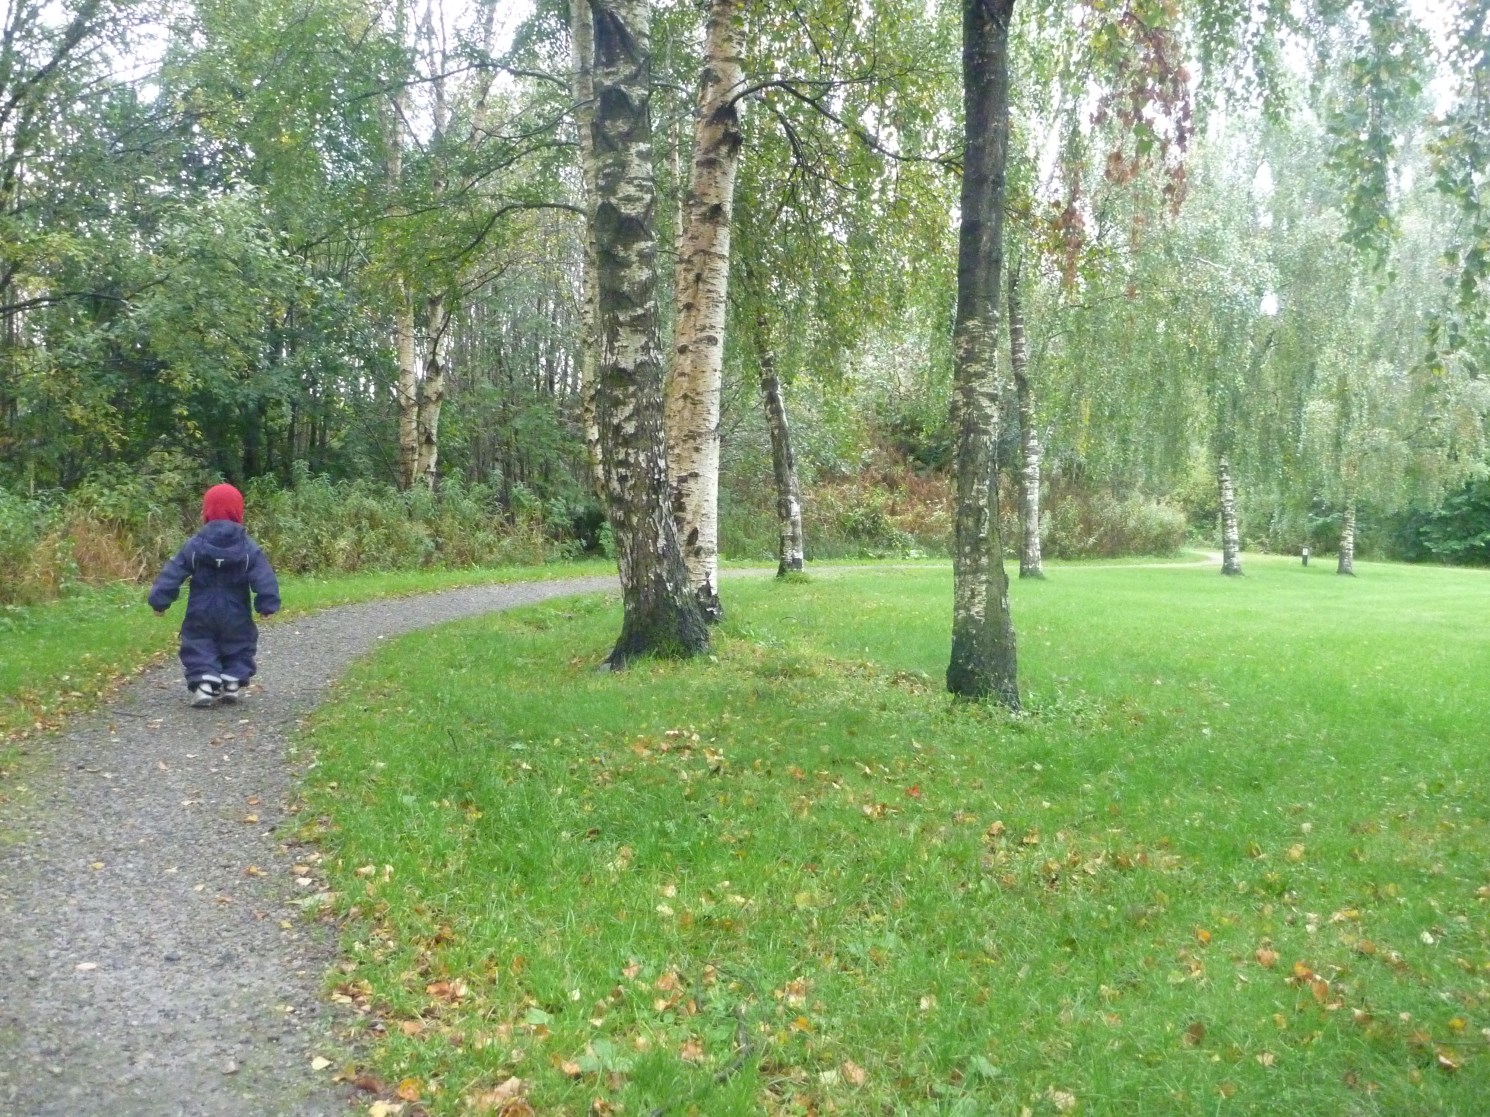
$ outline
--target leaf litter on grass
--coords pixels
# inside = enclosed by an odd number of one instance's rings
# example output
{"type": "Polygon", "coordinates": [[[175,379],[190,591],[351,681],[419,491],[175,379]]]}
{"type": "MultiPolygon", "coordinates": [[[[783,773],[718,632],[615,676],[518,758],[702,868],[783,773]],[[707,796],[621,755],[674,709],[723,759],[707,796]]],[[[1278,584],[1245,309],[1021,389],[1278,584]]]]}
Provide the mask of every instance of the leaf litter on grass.
{"type": "MultiPolygon", "coordinates": [[[[321,722],[322,779],[367,788],[367,801],[413,804],[397,831],[338,832],[346,865],[391,865],[391,881],[346,896],[382,929],[370,968],[369,1014],[384,1021],[390,1081],[443,1082],[431,1112],[517,1076],[529,1085],[523,1100],[544,1112],[635,1111],[681,1091],[705,1112],[958,1112],[959,1099],[1035,1112],[1103,1112],[1101,1098],[1144,1098],[1150,1112],[1190,1112],[1203,1096],[1257,1113],[1278,1102],[1281,1080],[1306,1109],[1370,1094],[1404,1113],[1453,1110],[1466,1070],[1484,1062],[1487,948],[1476,881],[1452,904],[1448,885],[1486,849],[1484,827],[1413,826],[1368,779],[1319,768],[1292,784],[1238,784],[1215,736],[1245,737],[1268,716],[1215,702],[1195,735],[1181,706],[1152,718],[1152,688],[1120,698],[1121,717],[1045,714],[1018,723],[948,707],[939,695],[895,684],[893,671],[796,647],[776,672],[767,646],[721,639],[715,666],[658,665],[624,685],[566,668],[562,707],[490,666],[495,691],[470,704],[443,696],[434,712],[402,699],[415,749],[402,750],[344,705],[321,722]],[[1144,750],[1186,759],[1191,778],[1145,772],[1144,750]],[[387,769],[359,784],[362,741],[387,769]],[[1346,819],[1390,818],[1375,834],[1355,833],[1346,819]],[[1306,782],[1315,807],[1290,802],[1289,790],[1306,782]]],[[[583,625],[516,635],[496,624],[493,647],[527,639],[529,662],[582,663],[583,625]]],[[[442,653],[423,647],[378,675],[377,687],[437,688],[442,653]]],[[[1475,792],[1449,785],[1417,793],[1463,809],[1475,792]]],[[[1139,674],[1184,683],[1180,664],[1139,674]]]]}

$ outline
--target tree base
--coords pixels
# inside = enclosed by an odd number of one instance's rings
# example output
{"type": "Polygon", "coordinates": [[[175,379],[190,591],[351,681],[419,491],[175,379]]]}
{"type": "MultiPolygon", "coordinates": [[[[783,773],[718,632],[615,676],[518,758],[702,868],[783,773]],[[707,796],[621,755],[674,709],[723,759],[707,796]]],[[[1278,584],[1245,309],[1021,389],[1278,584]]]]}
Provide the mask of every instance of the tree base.
{"type": "Polygon", "coordinates": [[[701,612],[694,603],[689,602],[679,609],[658,610],[656,615],[647,617],[627,616],[623,622],[622,632],[605,663],[612,670],[623,670],[631,660],[639,658],[688,659],[707,652],[709,648],[708,627],[701,612]]]}

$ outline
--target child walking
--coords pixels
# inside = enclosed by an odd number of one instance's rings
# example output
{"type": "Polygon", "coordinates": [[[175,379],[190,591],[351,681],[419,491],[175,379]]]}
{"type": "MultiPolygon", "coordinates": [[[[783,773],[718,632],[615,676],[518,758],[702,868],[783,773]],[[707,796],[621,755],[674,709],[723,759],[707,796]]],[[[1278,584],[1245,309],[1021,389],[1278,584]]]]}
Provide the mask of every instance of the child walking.
{"type": "Polygon", "coordinates": [[[276,577],[263,551],[248,536],[243,525],[244,505],[242,494],[230,484],[218,484],[205,492],[202,509],[203,527],[169,560],[154,582],[148,601],[159,616],[176,600],[183,582],[190,579],[186,614],[181,628],[179,655],[193,706],[208,707],[218,698],[231,703],[254,673],[258,634],[250,609],[250,590],[254,596],[254,607],[262,617],[276,612],[281,604],[276,577]]]}

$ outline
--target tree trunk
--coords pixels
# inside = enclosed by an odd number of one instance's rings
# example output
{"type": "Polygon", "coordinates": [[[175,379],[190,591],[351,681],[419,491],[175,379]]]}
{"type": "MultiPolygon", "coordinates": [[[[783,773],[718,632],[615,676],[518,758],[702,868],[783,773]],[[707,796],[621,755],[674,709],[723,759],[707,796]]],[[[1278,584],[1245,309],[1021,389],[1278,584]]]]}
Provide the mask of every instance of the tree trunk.
{"type": "Polygon", "coordinates": [[[954,695],[972,698],[994,697],[1014,709],[1019,709],[1015,639],[1008,606],[1008,581],[1003,568],[993,456],[998,418],[998,298],[1002,269],[1002,242],[1009,121],[1009,36],[1014,0],[963,0],[963,62],[965,130],[954,349],[954,383],[951,416],[956,438],[956,500],[953,564],[954,582],[952,644],[946,684],[954,695]]]}
{"type": "Polygon", "coordinates": [[[661,416],[662,371],[657,300],[655,202],[650,119],[651,67],[648,0],[591,0],[595,58],[595,113],[592,131],[597,169],[594,220],[597,255],[599,347],[596,382],[596,402],[610,519],[617,546],[624,613],[622,632],[607,662],[618,669],[635,656],[646,654],[690,656],[708,649],[708,629],[689,586],[672,518],[667,507],[668,479],[661,416]]]}
{"type": "Polygon", "coordinates": [[[414,307],[407,284],[398,281],[394,314],[395,351],[397,366],[397,376],[395,392],[398,412],[398,487],[403,490],[409,489],[415,482],[418,458],[418,366],[416,348],[414,307]]]}
{"type": "Polygon", "coordinates": [[[1021,540],[1019,577],[1024,578],[1044,578],[1040,534],[1040,495],[1042,451],[1035,419],[1032,388],[1028,374],[1028,350],[1020,291],[1020,266],[1017,261],[1008,274],[1008,325],[1012,375],[1014,380],[1017,412],[1021,438],[1022,455],[1020,479],[1021,487],[1021,540]]]}
{"type": "Polygon", "coordinates": [[[771,443],[779,532],[778,557],[778,578],[790,572],[800,572],[804,569],[805,547],[801,506],[795,460],[781,387],[775,366],[775,355],[764,314],[757,319],[762,400],[771,443]]]}
{"type": "Polygon", "coordinates": [[[739,113],[732,99],[743,82],[738,35],[739,0],[711,0],[706,24],[705,49],[695,109],[693,149],[689,181],[683,200],[675,284],[676,323],[664,414],[671,479],[671,505],[690,581],[706,619],[717,622],[723,614],[718,592],[718,481],[720,446],[719,427],[734,185],[742,142],[739,113]]]}
{"type": "Polygon", "coordinates": [[[580,352],[578,361],[580,421],[595,490],[602,500],[606,499],[607,489],[602,469],[595,395],[598,346],[598,270],[594,215],[597,169],[593,133],[595,110],[594,69],[594,29],[587,0],[571,0],[572,93],[575,105],[584,207],[588,217],[585,224],[580,313],[580,352]]]}
{"type": "Polygon", "coordinates": [[[438,449],[438,427],[445,394],[446,364],[445,357],[446,343],[451,314],[443,296],[432,296],[426,301],[427,323],[427,337],[416,416],[417,454],[413,478],[433,490],[437,481],[438,449]]]}
{"type": "Polygon", "coordinates": [[[1223,556],[1222,575],[1234,576],[1242,574],[1240,559],[1240,539],[1237,514],[1235,489],[1228,458],[1223,455],[1218,459],[1218,475],[1220,498],[1223,556]]]}
{"type": "Polygon", "coordinates": [[[1353,563],[1354,559],[1356,528],[1356,500],[1353,494],[1347,497],[1343,514],[1338,559],[1337,574],[1354,576],[1353,563]]]}

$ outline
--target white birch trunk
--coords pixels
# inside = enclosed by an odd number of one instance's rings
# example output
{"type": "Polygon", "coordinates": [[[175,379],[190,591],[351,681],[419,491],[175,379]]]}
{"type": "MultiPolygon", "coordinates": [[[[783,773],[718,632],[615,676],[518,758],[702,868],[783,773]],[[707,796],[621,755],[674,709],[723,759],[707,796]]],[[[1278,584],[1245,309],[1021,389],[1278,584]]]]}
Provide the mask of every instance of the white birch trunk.
{"type": "Polygon", "coordinates": [[[1020,578],[1044,578],[1040,532],[1040,495],[1042,452],[1034,411],[1033,393],[1028,374],[1028,348],[1019,287],[1021,269],[1017,263],[1010,271],[1008,285],[1008,324],[1012,375],[1014,380],[1022,453],[1020,478],[1021,512],[1020,578]]]}
{"type": "Polygon", "coordinates": [[[998,334],[1009,119],[1009,33],[1015,0],[963,0],[964,160],[961,193],[952,418],[956,439],[956,505],[954,525],[952,646],[947,675],[948,691],[962,698],[994,698],[1018,710],[1017,661],[999,527],[993,448],[996,443],[999,393],[998,334]]]}
{"type": "Polygon", "coordinates": [[[1228,458],[1223,455],[1218,461],[1218,477],[1220,500],[1223,557],[1222,562],[1222,574],[1230,576],[1241,575],[1240,552],[1240,540],[1235,489],[1228,458]]]}
{"type": "Polygon", "coordinates": [[[599,355],[597,360],[596,399],[611,526],[615,534],[623,601],[623,629],[608,661],[614,668],[644,654],[690,656],[708,649],[708,628],[690,588],[667,499],[669,480],[661,418],[662,363],[657,304],[656,237],[653,219],[656,201],[650,125],[650,4],[645,0],[591,0],[595,54],[595,113],[592,133],[597,167],[594,219],[597,254],[599,355]]]}
{"type": "Polygon", "coordinates": [[[394,338],[397,367],[396,394],[398,413],[398,486],[406,491],[415,482],[419,451],[418,414],[419,373],[415,333],[415,316],[412,298],[405,283],[401,279],[397,284],[396,303],[394,310],[394,338]]]}
{"type": "Polygon", "coordinates": [[[427,336],[417,410],[417,456],[413,478],[432,489],[436,486],[438,461],[438,432],[440,415],[445,395],[446,364],[445,353],[451,314],[443,297],[435,296],[426,300],[427,336]]]}
{"type": "Polygon", "coordinates": [[[1357,508],[1355,496],[1351,494],[1347,499],[1343,513],[1341,534],[1340,538],[1337,570],[1337,574],[1353,576],[1355,572],[1353,567],[1356,531],[1357,508]]]}
{"type": "Polygon", "coordinates": [[[587,0],[571,0],[572,93],[575,107],[584,209],[586,213],[581,287],[579,377],[580,418],[585,446],[597,495],[605,500],[607,489],[602,470],[595,393],[598,341],[598,288],[594,214],[597,168],[592,130],[594,122],[594,34],[587,0]]]}
{"type": "Polygon", "coordinates": [[[778,578],[804,569],[805,547],[800,496],[795,459],[781,386],[775,367],[775,354],[769,339],[767,325],[762,315],[756,322],[760,347],[760,382],[763,406],[771,442],[779,533],[778,554],[778,578]]]}
{"type": "Polygon", "coordinates": [[[671,478],[671,504],[689,578],[707,620],[716,621],[723,615],[718,592],[718,481],[720,446],[719,422],[729,273],[733,192],[742,141],[739,116],[733,99],[743,82],[737,24],[740,0],[711,0],[706,24],[705,51],[696,104],[693,150],[688,187],[683,199],[675,283],[676,324],[664,414],[671,478]]]}

